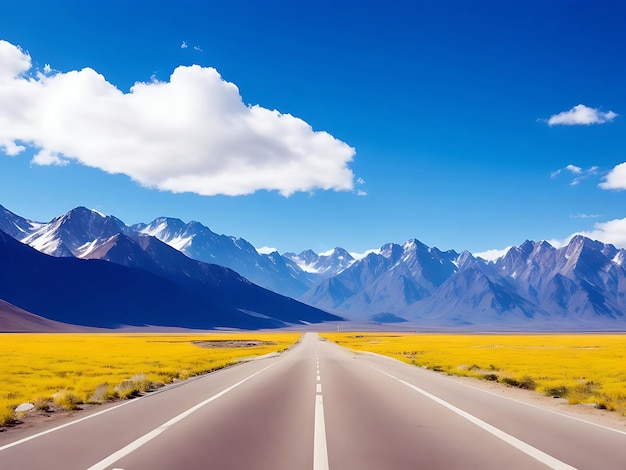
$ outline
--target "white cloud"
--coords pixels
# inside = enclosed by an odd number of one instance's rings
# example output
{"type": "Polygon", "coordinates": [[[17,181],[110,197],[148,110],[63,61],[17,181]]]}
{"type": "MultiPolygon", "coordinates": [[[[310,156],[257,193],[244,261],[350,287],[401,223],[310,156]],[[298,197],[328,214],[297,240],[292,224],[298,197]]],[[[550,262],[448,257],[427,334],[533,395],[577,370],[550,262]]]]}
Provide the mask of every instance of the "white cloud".
{"type": "Polygon", "coordinates": [[[612,111],[603,112],[598,109],[588,107],[582,104],[574,106],[572,109],[551,116],[547,121],[548,125],[552,126],[557,125],[581,125],[600,124],[612,121],[612,120],[619,115],[612,111]]]}
{"type": "Polygon", "coordinates": [[[579,184],[583,180],[589,177],[589,176],[597,174],[598,166],[593,166],[586,170],[584,170],[580,167],[575,165],[569,164],[565,168],[559,169],[551,173],[550,176],[551,178],[555,178],[560,175],[564,171],[569,171],[573,175],[577,175],[570,183],[570,185],[574,186],[579,184]]]}
{"type": "Polygon", "coordinates": [[[265,247],[256,248],[256,251],[260,254],[270,254],[278,251],[276,248],[264,246],[265,247]]]}
{"type": "Polygon", "coordinates": [[[616,219],[604,222],[594,224],[594,229],[591,231],[584,231],[575,233],[568,237],[567,241],[561,244],[561,246],[566,245],[575,235],[582,235],[593,240],[597,240],[605,243],[612,244],[620,248],[626,248],[626,218],[622,219],[616,219]]]}
{"type": "Polygon", "coordinates": [[[493,261],[505,255],[509,250],[512,246],[509,246],[503,249],[493,249],[487,250],[483,252],[473,253],[473,256],[481,258],[488,261],[493,261]]]}
{"type": "Polygon", "coordinates": [[[72,161],[114,174],[125,174],[144,186],[175,192],[192,192],[202,195],[245,195],[260,190],[277,191],[285,197],[299,191],[328,190],[354,190],[354,175],[349,165],[355,154],[354,149],[326,132],[313,130],[309,124],[299,118],[255,105],[244,105],[237,86],[224,80],[215,69],[195,66],[175,68],[168,82],[135,83],[128,93],[124,93],[91,68],[52,75],[25,76],[31,68],[31,56],[6,41],[0,41],[0,146],[9,154],[15,154],[27,144],[40,151],[32,161],[36,164],[62,164],[72,161]]]}
{"type": "Polygon", "coordinates": [[[594,218],[598,218],[602,216],[599,214],[581,214],[583,213],[580,214],[570,215],[570,218],[587,219],[594,218]]]}
{"type": "Polygon", "coordinates": [[[181,49],[185,49],[188,48],[188,45],[186,41],[182,41],[182,43],[180,47],[181,49]]]}
{"type": "Polygon", "coordinates": [[[32,162],[38,165],[42,165],[46,166],[51,165],[64,166],[69,164],[69,161],[60,157],[57,153],[50,151],[46,149],[42,149],[34,156],[32,162]]]}
{"type": "Polygon", "coordinates": [[[0,41],[0,82],[4,85],[5,82],[10,82],[14,80],[14,77],[21,75],[31,68],[31,59],[30,55],[19,47],[11,44],[5,41],[0,41]]]}
{"type": "Polygon", "coordinates": [[[13,141],[8,139],[0,139],[0,151],[4,151],[8,156],[16,156],[22,152],[27,149],[24,146],[17,144],[13,141]]]}
{"type": "Polygon", "coordinates": [[[196,45],[196,46],[193,47],[194,50],[201,52],[203,52],[203,49],[196,45]]]}
{"type": "Polygon", "coordinates": [[[606,190],[626,190],[626,161],[614,167],[605,177],[603,182],[599,184],[599,187],[606,190]]]}

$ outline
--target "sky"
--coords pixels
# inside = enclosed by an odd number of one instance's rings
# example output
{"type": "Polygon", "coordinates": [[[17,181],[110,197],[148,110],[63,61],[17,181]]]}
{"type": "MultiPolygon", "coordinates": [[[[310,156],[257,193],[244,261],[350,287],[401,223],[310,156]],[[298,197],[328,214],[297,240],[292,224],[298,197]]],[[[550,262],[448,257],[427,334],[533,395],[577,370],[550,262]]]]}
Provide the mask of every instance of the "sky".
{"type": "Polygon", "coordinates": [[[467,250],[488,257],[528,239],[562,245],[577,233],[626,248],[626,3],[619,0],[526,0],[309,1],[275,0],[108,2],[5,0],[0,5],[0,204],[18,215],[43,223],[80,205],[116,216],[129,225],[163,216],[199,221],[217,233],[244,238],[258,248],[274,248],[280,252],[325,251],[337,246],[358,253],[414,238],[443,250],[467,250]]]}

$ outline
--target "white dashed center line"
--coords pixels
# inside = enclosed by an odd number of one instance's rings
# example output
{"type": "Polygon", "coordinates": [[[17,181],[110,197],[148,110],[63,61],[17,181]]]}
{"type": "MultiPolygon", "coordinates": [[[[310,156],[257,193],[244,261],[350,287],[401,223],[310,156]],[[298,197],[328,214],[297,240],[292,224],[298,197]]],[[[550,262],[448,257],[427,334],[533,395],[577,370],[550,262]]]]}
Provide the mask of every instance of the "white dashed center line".
{"type": "MultiPolygon", "coordinates": [[[[321,392],[321,383],[316,383],[315,410],[314,435],[314,446],[313,469],[316,470],[329,470],[324,416],[323,399],[321,392]]],[[[319,370],[319,357],[316,358],[317,366],[317,382],[321,382],[321,378],[319,370]]]]}

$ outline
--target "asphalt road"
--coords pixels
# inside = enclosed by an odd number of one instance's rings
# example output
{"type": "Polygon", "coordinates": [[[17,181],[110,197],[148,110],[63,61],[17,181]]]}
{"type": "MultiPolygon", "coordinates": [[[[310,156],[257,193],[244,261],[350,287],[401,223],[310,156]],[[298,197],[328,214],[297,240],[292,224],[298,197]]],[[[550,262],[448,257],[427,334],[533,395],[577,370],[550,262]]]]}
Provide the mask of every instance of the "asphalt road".
{"type": "Polygon", "coordinates": [[[626,432],[601,426],[481,390],[438,374],[375,355],[353,353],[308,333],[297,347],[279,357],[256,360],[227,369],[118,405],[108,407],[32,431],[13,430],[0,434],[0,469],[121,469],[128,470],[151,469],[351,470],[436,469],[626,469],[626,432]]]}

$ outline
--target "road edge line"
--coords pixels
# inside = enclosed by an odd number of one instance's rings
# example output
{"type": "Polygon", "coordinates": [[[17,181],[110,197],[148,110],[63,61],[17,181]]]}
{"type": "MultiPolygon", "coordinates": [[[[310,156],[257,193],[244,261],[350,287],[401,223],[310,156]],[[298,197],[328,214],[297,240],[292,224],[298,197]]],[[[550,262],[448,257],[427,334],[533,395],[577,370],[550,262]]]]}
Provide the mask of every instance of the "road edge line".
{"type": "Polygon", "coordinates": [[[467,412],[424,390],[412,384],[379,369],[375,368],[379,372],[397,381],[428,398],[443,406],[505,442],[521,451],[531,457],[555,470],[575,470],[577,469],[524,442],[467,412]]]}
{"type": "Polygon", "coordinates": [[[234,384],[218,393],[203,401],[174,417],[158,427],[140,437],[126,446],[88,468],[87,470],[104,470],[117,461],[136,450],[159,435],[173,425],[182,420],[204,406],[217,399],[241,385],[257,375],[274,366],[277,363],[273,363],[234,384]]]}

